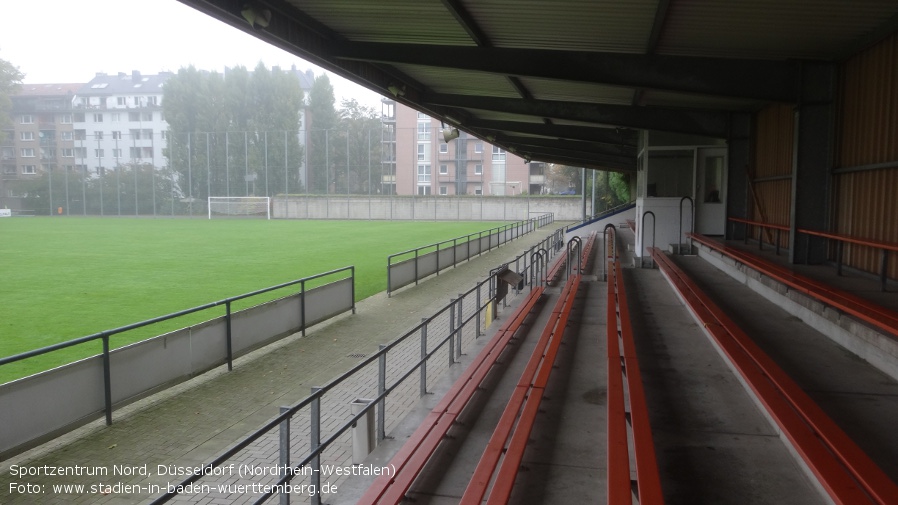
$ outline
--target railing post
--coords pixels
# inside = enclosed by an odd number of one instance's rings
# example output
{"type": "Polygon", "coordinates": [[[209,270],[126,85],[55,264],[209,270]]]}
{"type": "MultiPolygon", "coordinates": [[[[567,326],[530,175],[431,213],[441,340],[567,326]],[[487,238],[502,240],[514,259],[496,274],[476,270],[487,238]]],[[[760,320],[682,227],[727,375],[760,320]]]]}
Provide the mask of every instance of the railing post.
{"type": "Polygon", "coordinates": [[[449,361],[450,367],[455,361],[455,337],[456,339],[455,330],[455,324],[456,320],[455,309],[455,305],[456,299],[450,299],[449,330],[449,361]]]}
{"type": "Polygon", "coordinates": [[[457,355],[459,358],[462,354],[462,347],[463,325],[463,301],[464,295],[460,293],[458,296],[458,308],[457,315],[458,319],[457,328],[458,332],[457,339],[457,355]]]}
{"type": "Polygon", "coordinates": [[[882,293],[887,291],[887,281],[888,259],[889,252],[887,249],[883,248],[881,256],[881,289],[882,293]]]}
{"type": "Polygon", "coordinates": [[[414,265],[415,281],[415,285],[419,284],[418,283],[419,278],[418,269],[418,265],[419,249],[415,249],[415,261],[414,265]]]}
{"type": "MultiPolygon", "coordinates": [[[[378,396],[380,397],[386,392],[386,352],[383,352],[387,345],[379,344],[379,357],[378,361],[379,365],[378,374],[378,396]]],[[[378,409],[377,428],[378,440],[383,440],[386,438],[385,431],[385,398],[380,399],[378,409]]]]}
{"type": "Polygon", "coordinates": [[[778,255],[780,254],[780,245],[781,239],[780,241],[781,234],[781,230],[777,228],[776,231],[775,238],[776,242],[775,249],[775,254],[778,255]]]}
{"type": "MultiPolygon", "coordinates": [[[[320,396],[315,396],[312,400],[310,406],[310,450],[314,452],[318,451],[320,444],[320,396]]],[[[311,484],[314,490],[311,497],[311,505],[321,505],[320,488],[320,453],[316,453],[311,462],[312,469],[311,484]]],[[[320,391],[321,387],[312,387],[311,391],[313,395],[320,391]]]]}
{"type": "MultiPolygon", "coordinates": [[[[278,475],[284,478],[287,474],[287,468],[291,465],[290,450],[290,418],[281,421],[279,433],[279,470],[278,475]]],[[[290,505],[290,494],[281,492],[279,498],[280,505],[290,505]]],[[[280,406],[280,414],[283,414],[289,410],[290,407],[280,406]]]]}
{"type": "Polygon", "coordinates": [[[352,314],[356,314],[355,290],[355,269],[354,265],[350,268],[351,276],[351,292],[352,314]]]}
{"type": "Polygon", "coordinates": [[[106,424],[108,426],[112,425],[112,406],[111,383],[111,370],[109,338],[109,334],[103,334],[102,338],[103,344],[103,362],[104,384],[104,397],[106,424]]]}
{"type": "Polygon", "coordinates": [[[436,275],[439,276],[440,268],[440,243],[436,243],[436,275]]]}
{"type": "Polygon", "coordinates": [[[481,292],[480,290],[481,286],[480,282],[475,285],[476,289],[476,327],[475,338],[481,337],[481,319],[482,307],[481,292]]]}
{"type": "Polygon", "coordinates": [[[231,300],[227,299],[225,304],[226,306],[226,353],[228,369],[231,372],[233,368],[232,339],[232,323],[231,300]]]}
{"type": "MultiPolygon", "coordinates": [[[[679,206],[679,231],[677,239],[678,240],[677,249],[677,255],[683,255],[682,248],[683,242],[682,222],[683,208],[682,206],[683,202],[688,200],[690,204],[690,225],[690,232],[694,232],[695,210],[694,200],[690,196],[685,196],[681,198],[679,206]]],[[[690,242],[690,254],[692,247],[690,242]]]]}
{"type": "Polygon", "coordinates": [[[427,363],[426,359],[427,351],[427,318],[422,318],[422,323],[420,339],[421,340],[420,353],[421,360],[420,373],[420,389],[419,393],[421,397],[427,394],[426,386],[427,384],[427,363]]]}
{"type": "Polygon", "coordinates": [[[306,293],[305,286],[305,282],[303,279],[300,284],[301,290],[300,296],[301,314],[300,313],[301,319],[300,323],[302,330],[302,337],[306,336],[306,301],[305,297],[306,293]]]}

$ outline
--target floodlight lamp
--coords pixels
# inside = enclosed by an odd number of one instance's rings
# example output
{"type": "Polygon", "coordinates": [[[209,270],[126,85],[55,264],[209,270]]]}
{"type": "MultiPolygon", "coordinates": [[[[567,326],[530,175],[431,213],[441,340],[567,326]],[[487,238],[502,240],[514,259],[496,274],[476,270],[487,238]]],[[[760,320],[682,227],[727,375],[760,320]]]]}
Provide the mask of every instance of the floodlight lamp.
{"type": "Polygon", "coordinates": [[[388,91],[395,97],[404,96],[406,93],[404,85],[396,84],[397,83],[392,83],[388,85],[388,91]]]}
{"type": "Polygon", "coordinates": [[[445,127],[442,131],[444,142],[448,142],[459,137],[459,130],[454,127],[445,127]]]}
{"type": "Polygon", "coordinates": [[[263,28],[268,28],[272,15],[270,10],[254,4],[245,4],[241,10],[241,14],[245,20],[249,23],[251,27],[258,29],[263,28]]]}

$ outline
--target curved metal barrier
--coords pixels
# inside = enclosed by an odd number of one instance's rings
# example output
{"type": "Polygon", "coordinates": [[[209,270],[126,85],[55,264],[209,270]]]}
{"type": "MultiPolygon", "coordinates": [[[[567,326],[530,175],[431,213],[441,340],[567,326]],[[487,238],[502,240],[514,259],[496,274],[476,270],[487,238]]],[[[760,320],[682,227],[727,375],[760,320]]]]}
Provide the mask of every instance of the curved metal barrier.
{"type": "Polygon", "coordinates": [[[607,224],[603,230],[603,274],[603,280],[607,282],[608,274],[605,266],[608,260],[615,261],[617,260],[616,234],[616,227],[612,224],[607,224]],[[608,244],[606,242],[609,228],[611,231],[611,254],[609,254],[608,244]]]}
{"type": "Polygon", "coordinates": [[[576,270],[577,274],[581,274],[583,261],[582,260],[582,239],[576,235],[568,241],[567,248],[567,256],[568,260],[567,265],[567,276],[569,279],[572,275],[573,259],[577,259],[577,265],[576,270]],[[578,254],[574,255],[574,250],[576,250],[578,254]]]}
{"type": "MultiPolygon", "coordinates": [[[[647,254],[641,254],[647,249],[645,245],[645,219],[647,215],[651,215],[652,219],[653,228],[652,229],[652,243],[651,247],[654,248],[655,246],[656,224],[655,214],[651,211],[647,211],[643,213],[641,226],[640,229],[641,236],[640,243],[642,246],[643,251],[640,251],[640,267],[644,267],[644,260],[647,254]]],[[[654,262],[652,259],[651,265],[652,269],[654,266],[654,262]]]]}
{"type": "Polygon", "coordinates": [[[683,234],[682,217],[683,219],[683,202],[688,200],[690,204],[690,211],[691,215],[690,220],[691,225],[689,232],[694,232],[695,211],[694,202],[692,198],[688,196],[685,196],[681,198],[679,205],[679,230],[677,240],[678,240],[677,247],[677,254],[683,254],[682,249],[685,238],[683,234]]]}

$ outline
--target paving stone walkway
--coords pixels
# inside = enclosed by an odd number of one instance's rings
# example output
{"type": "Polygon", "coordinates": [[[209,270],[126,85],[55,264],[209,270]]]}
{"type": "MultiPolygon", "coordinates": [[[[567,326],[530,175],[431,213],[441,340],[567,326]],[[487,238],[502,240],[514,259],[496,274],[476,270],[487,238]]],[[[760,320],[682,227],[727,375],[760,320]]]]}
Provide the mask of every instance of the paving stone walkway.
{"type": "MultiPolygon", "coordinates": [[[[122,504],[145,503],[185,477],[161,471],[182,473],[203,464],[276,416],[281,406],[293,405],[309,395],[312,387],[323,385],[358,364],[364,357],[418,325],[421,320],[438,312],[460,293],[470,290],[496,266],[512,260],[563,225],[557,222],[420,283],[386,296],[385,292],[358,302],[356,314],[345,314],[309,330],[306,337],[295,335],[236,360],[233,372],[222,367],[116,411],[112,427],[99,420],[0,464],[0,504],[64,503],[87,504],[122,504]],[[67,485],[80,486],[84,489],[58,487],[67,485]],[[73,473],[77,475],[46,475],[52,473],[73,473]]],[[[238,476],[239,465],[263,473],[278,464],[278,436],[276,430],[251,444],[236,459],[233,474],[200,481],[211,488],[192,489],[172,502],[207,504],[254,503],[261,486],[276,481],[276,475],[238,476]],[[237,487],[217,489],[216,484],[230,484],[237,487]]],[[[331,392],[322,401],[322,439],[335,431],[349,416],[349,401],[355,397],[377,396],[377,362],[331,392]]],[[[416,376],[402,385],[387,403],[385,427],[388,432],[418,400],[419,384],[416,376]]],[[[293,463],[308,452],[309,414],[305,409],[291,421],[293,463]]],[[[336,441],[322,458],[322,464],[351,465],[351,440],[347,434],[336,441]]],[[[387,376],[396,376],[403,370],[400,364],[419,359],[420,346],[409,344],[391,353],[387,376]]],[[[435,359],[427,371],[428,381],[434,380],[450,366],[448,358],[435,359]]],[[[292,503],[309,503],[302,490],[291,495],[292,503]]],[[[343,478],[323,475],[320,482],[338,486],[343,478]]],[[[465,331],[463,346],[476,336],[476,330],[465,331]]],[[[299,477],[293,481],[298,485],[310,483],[309,477],[299,477]]],[[[433,324],[449,325],[448,317],[433,324]]]]}

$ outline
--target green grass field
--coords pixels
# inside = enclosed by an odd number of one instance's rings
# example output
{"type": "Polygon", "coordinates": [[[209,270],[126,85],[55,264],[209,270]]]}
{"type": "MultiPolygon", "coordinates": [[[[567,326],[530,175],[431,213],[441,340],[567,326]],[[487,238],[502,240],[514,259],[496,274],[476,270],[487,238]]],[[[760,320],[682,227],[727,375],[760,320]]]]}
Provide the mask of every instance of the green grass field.
{"type": "MultiPolygon", "coordinates": [[[[153,219],[68,217],[0,219],[0,351],[0,358],[197,306],[350,265],[355,265],[357,300],[386,289],[386,258],[391,254],[496,227],[503,223],[473,222],[436,222],[153,219]]],[[[0,367],[0,383],[100,352],[102,343],[96,341],[0,367]]],[[[223,314],[225,308],[214,308],[189,316],[112,336],[111,343],[114,348],[223,314]]],[[[298,286],[291,291],[273,292],[268,299],[298,291],[298,286]]],[[[259,296],[245,301],[244,306],[262,302],[259,296]]]]}

